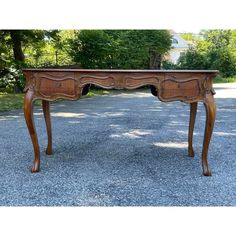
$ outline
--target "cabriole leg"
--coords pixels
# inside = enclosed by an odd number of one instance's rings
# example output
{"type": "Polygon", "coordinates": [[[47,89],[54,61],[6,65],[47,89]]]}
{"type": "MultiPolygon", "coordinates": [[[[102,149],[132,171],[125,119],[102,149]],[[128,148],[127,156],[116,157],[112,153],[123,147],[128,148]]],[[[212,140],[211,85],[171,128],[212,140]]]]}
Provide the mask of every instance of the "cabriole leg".
{"type": "Polygon", "coordinates": [[[34,160],[33,165],[31,171],[34,172],[39,172],[40,168],[40,152],[37,135],[34,123],[33,112],[33,92],[29,90],[28,90],[24,98],[24,114],[26,122],[31,139],[33,145],[34,151],[34,160]]]}
{"type": "Polygon", "coordinates": [[[216,114],[216,109],[215,100],[212,94],[208,92],[204,101],[204,104],[206,112],[206,116],[205,131],[203,145],[202,156],[202,160],[203,174],[206,176],[211,176],[211,171],[208,165],[208,150],[211,138],[215,120],[216,114]]]}
{"type": "Polygon", "coordinates": [[[42,101],[42,105],[44,117],[46,125],[48,140],[47,148],[46,149],[46,153],[47,155],[51,155],[52,153],[52,134],[51,127],[50,110],[50,105],[49,101],[43,100],[42,101]]]}
{"type": "Polygon", "coordinates": [[[198,103],[196,102],[190,104],[190,117],[189,124],[188,141],[188,154],[190,157],[194,157],[194,152],[192,142],[193,144],[193,134],[195,122],[197,111],[197,109],[198,103]]]}

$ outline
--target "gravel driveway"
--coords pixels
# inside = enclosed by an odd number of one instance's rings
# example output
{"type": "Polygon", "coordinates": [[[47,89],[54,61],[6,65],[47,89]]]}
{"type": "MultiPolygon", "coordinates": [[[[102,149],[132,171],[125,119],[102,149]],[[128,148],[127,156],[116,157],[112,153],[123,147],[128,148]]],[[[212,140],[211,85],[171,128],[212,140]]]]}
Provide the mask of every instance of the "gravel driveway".
{"type": "Polygon", "coordinates": [[[53,139],[54,154],[48,158],[43,151],[46,146],[46,131],[41,108],[37,107],[35,111],[35,119],[41,150],[41,172],[34,174],[29,173],[33,158],[33,150],[24,119],[22,109],[6,113],[0,113],[0,206],[7,206],[170,206],[236,206],[236,85],[216,85],[217,118],[209,152],[209,163],[212,170],[213,177],[206,177],[202,176],[201,159],[201,154],[204,130],[205,112],[203,105],[199,105],[195,128],[194,137],[195,159],[187,157],[187,137],[189,114],[189,106],[180,102],[162,103],[145,90],[115,92],[110,95],[94,97],[80,100],[75,102],[65,101],[52,104],[51,113],[52,117],[53,139]]]}

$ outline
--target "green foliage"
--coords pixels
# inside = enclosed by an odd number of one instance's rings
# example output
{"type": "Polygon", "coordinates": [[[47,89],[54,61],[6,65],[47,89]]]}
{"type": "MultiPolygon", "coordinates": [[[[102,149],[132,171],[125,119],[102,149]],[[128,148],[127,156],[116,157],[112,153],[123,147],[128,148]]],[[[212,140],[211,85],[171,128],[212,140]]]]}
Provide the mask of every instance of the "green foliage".
{"type": "Polygon", "coordinates": [[[216,83],[236,83],[236,76],[230,77],[222,77],[221,75],[217,75],[213,82],[216,83]]]}
{"type": "Polygon", "coordinates": [[[50,31],[42,30],[0,30],[0,90],[12,91],[17,92],[23,91],[25,81],[22,73],[21,68],[31,66],[39,66],[38,61],[42,54],[45,47],[48,42],[52,42],[58,39],[58,31],[54,30],[50,31]],[[31,53],[33,60],[28,60],[27,53],[31,53]]]}
{"type": "Polygon", "coordinates": [[[161,63],[162,57],[171,47],[171,36],[168,31],[162,30],[82,30],[76,33],[76,37],[72,40],[70,42],[71,47],[70,54],[75,62],[80,63],[81,67],[86,68],[119,68],[128,69],[137,68],[135,69],[149,68],[161,63]]]}
{"type": "Polygon", "coordinates": [[[25,95],[20,93],[18,94],[11,94],[0,92],[0,112],[7,111],[19,108],[23,108],[23,95],[25,95]]]}
{"type": "Polygon", "coordinates": [[[177,65],[164,60],[166,54],[171,47],[171,36],[168,30],[66,30],[0,30],[0,91],[18,92],[23,90],[25,81],[20,68],[24,67],[62,67],[76,65],[72,67],[111,69],[160,69],[161,67],[165,69],[216,69],[220,70],[222,76],[230,78],[236,75],[236,30],[212,30],[202,31],[200,37],[189,33],[180,35],[187,40],[192,42],[195,46],[181,56],[177,65]]]}
{"type": "MultiPolygon", "coordinates": [[[[23,108],[24,94],[22,93],[14,93],[0,92],[0,112],[13,110],[16,109],[21,109],[23,108]]],[[[37,106],[41,105],[41,100],[37,100],[33,103],[37,106]]]]}
{"type": "Polygon", "coordinates": [[[92,88],[94,89],[90,89],[89,93],[84,97],[81,98],[84,98],[91,97],[99,95],[99,96],[103,95],[107,95],[110,94],[110,91],[99,88],[92,88]]]}
{"type": "Polygon", "coordinates": [[[46,36],[45,35],[44,42],[40,45],[42,45],[42,48],[39,44],[37,47],[34,45],[28,45],[25,49],[25,62],[32,67],[54,67],[60,65],[65,65],[72,64],[72,59],[68,53],[69,47],[69,42],[68,44],[69,39],[73,38],[74,36],[74,31],[72,30],[65,30],[63,31],[52,31],[54,32],[50,34],[46,36]]]}
{"type": "Polygon", "coordinates": [[[15,92],[22,92],[25,85],[25,80],[23,74],[21,70],[22,67],[26,67],[28,66],[24,63],[18,61],[12,60],[5,60],[4,63],[4,68],[3,66],[0,70],[0,91],[15,92]]]}
{"type": "Polygon", "coordinates": [[[71,65],[75,63],[82,68],[110,68],[137,69],[160,68],[161,63],[164,55],[171,47],[171,36],[168,31],[164,30],[83,30],[79,31],[71,30],[61,30],[63,31],[53,30],[49,31],[43,30],[0,30],[0,89],[10,91],[22,91],[25,82],[21,70],[22,67],[53,67],[58,66],[71,65]]]}
{"type": "Polygon", "coordinates": [[[206,69],[207,67],[207,61],[205,56],[194,49],[189,49],[185,54],[181,55],[178,61],[178,63],[177,68],[184,69],[206,69]]]}
{"type": "Polygon", "coordinates": [[[171,36],[169,32],[165,30],[129,30],[125,31],[121,38],[121,48],[119,57],[120,67],[124,68],[141,69],[159,69],[165,53],[168,52],[171,47],[171,36]]]}
{"type": "Polygon", "coordinates": [[[169,70],[173,70],[178,69],[178,65],[176,65],[176,64],[169,61],[164,60],[162,63],[162,69],[169,70]]]}
{"type": "Polygon", "coordinates": [[[71,41],[71,48],[70,52],[69,52],[75,62],[79,62],[83,68],[106,68],[107,64],[109,64],[109,62],[111,58],[110,54],[111,52],[111,37],[108,36],[104,31],[100,30],[83,30],[81,31],[76,33],[75,39],[71,41]]]}
{"type": "Polygon", "coordinates": [[[179,59],[178,68],[183,69],[215,69],[219,70],[224,77],[228,77],[232,76],[236,74],[236,49],[235,44],[236,40],[236,36],[234,31],[226,30],[210,30],[208,31],[203,31],[202,34],[204,40],[197,41],[196,47],[189,50],[183,55],[179,59]]]}
{"type": "Polygon", "coordinates": [[[183,33],[182,35],[181,33],[181,37],[185,40],[191,42],[195,41],[195,38],[193,34],[191,33],[183,33]]]}

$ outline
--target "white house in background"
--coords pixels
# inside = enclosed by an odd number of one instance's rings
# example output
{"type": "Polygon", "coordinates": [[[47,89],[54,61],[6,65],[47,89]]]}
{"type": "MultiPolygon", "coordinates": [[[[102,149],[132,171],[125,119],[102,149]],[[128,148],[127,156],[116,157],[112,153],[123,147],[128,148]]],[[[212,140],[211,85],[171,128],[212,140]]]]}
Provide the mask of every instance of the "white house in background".
{"type": "Polygon", "coordinates": [[[169,52],[168,57],[167,55],[167,60],[175,64],[176,64],[181,54],[188,50],[190,46],[188,42],[182,38],[181,37],[179,34],[173,33],[172,42],[172,48],[169,52]]]}

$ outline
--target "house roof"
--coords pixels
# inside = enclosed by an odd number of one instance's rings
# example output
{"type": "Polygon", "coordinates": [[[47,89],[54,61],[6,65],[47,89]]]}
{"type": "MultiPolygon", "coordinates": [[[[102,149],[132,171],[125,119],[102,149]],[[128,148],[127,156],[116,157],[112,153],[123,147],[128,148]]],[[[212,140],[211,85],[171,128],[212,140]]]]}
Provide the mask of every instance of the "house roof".
{"type": "Polygon", "coordinates": [[[189,47],[189,45],[187,41],[182,38],[179,34],[173,33],[172,46],[174,48],[184,48],[188,49],[189,47]]]}

